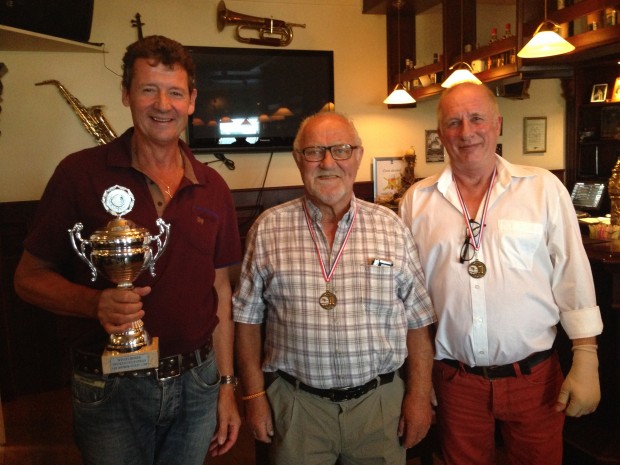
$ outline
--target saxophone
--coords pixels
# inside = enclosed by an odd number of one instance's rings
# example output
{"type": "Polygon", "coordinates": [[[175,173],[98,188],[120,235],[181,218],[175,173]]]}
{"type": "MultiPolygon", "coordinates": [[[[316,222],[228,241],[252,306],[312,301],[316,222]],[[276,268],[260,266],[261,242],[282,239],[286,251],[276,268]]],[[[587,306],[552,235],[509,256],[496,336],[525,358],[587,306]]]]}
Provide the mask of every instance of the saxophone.
{"type": "Polygon", "coordinates": [[[56,86],[61,94],[72,108],[82,122],[87,131],[93,136],[98,144],[102,145],[115,139],[117,136],[104,115],[101,106],[86,107],[74,96],[57,80],[47,80],[34,84],[38,86],[41,85],[52,84],[56,86]]]}

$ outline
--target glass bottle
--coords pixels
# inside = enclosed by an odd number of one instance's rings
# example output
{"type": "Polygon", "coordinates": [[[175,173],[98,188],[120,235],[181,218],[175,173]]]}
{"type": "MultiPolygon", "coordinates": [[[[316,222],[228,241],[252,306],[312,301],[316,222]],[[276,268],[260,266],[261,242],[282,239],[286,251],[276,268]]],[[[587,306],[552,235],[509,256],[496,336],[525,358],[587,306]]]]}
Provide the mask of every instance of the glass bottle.
{"type": "MultiPolygon", "coordinates": [[[[512,48],[504,53],[503,64],[514,64],[516,61],[516,48],[512,48]]],[[[505,27],[505,31],[502,39],[508,39],[513,37],[511,30],[511,24],[506,22],[505,27]]]]}
{"type": "MultiPolygon", "coordinates": [[[[496,55],[490,55],[487,59],[487,69],[489,69],[497,67],[497,59],[496,55]]],[[[498,41],[497,34],[497,28],[492,28],[491,33],[491,37],[488,44],[491,45],[497,42],[498,41]]]]}

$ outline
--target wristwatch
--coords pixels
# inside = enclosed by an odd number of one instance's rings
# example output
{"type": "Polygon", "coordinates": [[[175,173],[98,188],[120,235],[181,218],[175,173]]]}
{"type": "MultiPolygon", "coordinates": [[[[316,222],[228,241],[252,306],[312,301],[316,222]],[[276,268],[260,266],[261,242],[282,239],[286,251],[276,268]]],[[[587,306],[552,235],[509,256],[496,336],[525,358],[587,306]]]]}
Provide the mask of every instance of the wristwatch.
{"type": "Polygon", "coordinates": [[[220,385],[228,384],[232,385],[235,390],[238,385],[238,379],[233,375],[225,375],[220,377],[220,385]]]}

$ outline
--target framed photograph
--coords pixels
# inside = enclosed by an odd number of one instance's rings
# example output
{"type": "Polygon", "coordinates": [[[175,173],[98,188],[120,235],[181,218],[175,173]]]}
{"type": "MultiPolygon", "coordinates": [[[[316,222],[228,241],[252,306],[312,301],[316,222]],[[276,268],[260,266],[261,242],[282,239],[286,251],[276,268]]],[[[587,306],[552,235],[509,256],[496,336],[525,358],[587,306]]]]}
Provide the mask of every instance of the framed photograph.
{"type": "Polygon", "coordinates": [[[391,203],[395,195],[400,191],[402,175],[406,164],[403,157],[379,157],[373,159],[373,176],[374,198],[376,203],[387,204],[391,203]]]}
{"type": "Polygon", "coordinates": [[[426,159],[426,163],[439,162],[444,162],[444,147],[439,138],[437,130],[425,130],[425,137],[426,159]]]}
{"type": "Polygon", "coordinates": [[[617,78],[616,78],[614,87],[613,92],[611,97],[611,101],[616,102],[620,102],[620,77],[619,77],[617,78]]]}
{"type": "Polygon", "coordinates": [[[523,149],[524,153],[543,153],[546,151],[547,127],[547,117],[525,117],[523,124],[523,149]]]}
{"type": "Polygon", "coordinates": [[[592,89],[591,100],[589,101],[594,102],[604,102],[606,98],[607,94],[608,85],[606,83],[604,84],[595,84],[592,89]]]}

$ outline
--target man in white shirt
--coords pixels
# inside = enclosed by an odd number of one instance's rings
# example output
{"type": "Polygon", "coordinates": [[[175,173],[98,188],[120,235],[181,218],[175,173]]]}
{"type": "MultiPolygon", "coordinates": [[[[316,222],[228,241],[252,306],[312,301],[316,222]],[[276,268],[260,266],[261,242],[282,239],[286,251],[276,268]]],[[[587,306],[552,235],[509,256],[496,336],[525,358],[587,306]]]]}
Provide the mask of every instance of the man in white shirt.
{"type": "Polygon", "coordinates": [[[437,114],[439,135],[449,155],[450,163],[441,173],[421,181],[408,190],[401,203],[400,214],[413,233],[426,278],[426,284],[438,316],[433,381],[438,400],[437,420],[446,464],[489,465],[493,463],[495,424],[499,423],[508,454],[513,462],[531,465],[560,465],[562,461],[562,430],[565,414],[577,416],[594,412],[600,399],[596,337],[602,330],[602,321],[596,301],[590,266],[582,244],[575,212],[566,189],[553,174],[540,168],[513,165],[494,153],[501,126],[501,118],[495,98],[486,86],[467,83],[446,90],[440,100],[437,114]],[[557,356],[552,349],[559,321],[573,343],[573,364],[564,381],[557,356]]]}

